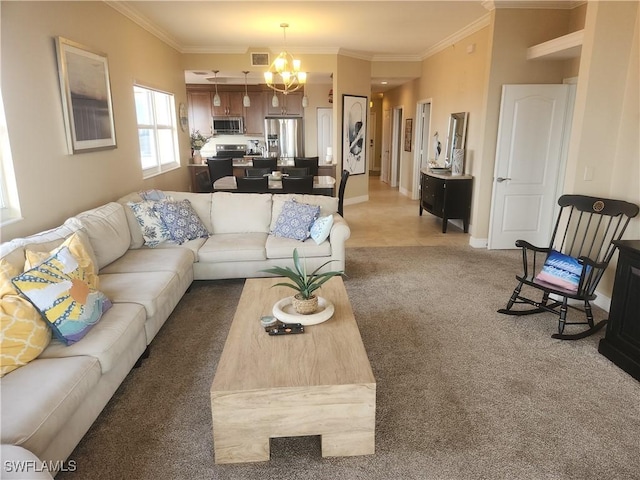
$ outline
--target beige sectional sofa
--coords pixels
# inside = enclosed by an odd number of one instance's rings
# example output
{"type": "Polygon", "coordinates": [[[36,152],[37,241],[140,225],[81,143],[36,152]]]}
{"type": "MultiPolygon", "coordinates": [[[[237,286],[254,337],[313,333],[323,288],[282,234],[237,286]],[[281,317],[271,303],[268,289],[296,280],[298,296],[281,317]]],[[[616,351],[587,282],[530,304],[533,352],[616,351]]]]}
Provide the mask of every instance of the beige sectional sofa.
{"type": "Polygon", "coordinates": [[[99,269],[99,288],[114,304],[80,341],[67,347],[55,338],[36,359],[0,378],[2,478],[44,478],[62,468],[69,468],[69,456],[129,372],[139,360],[194,279],[199,280],[267,276],[259,271],[274,265],[290,266],[293,248],[298,248],[304,255],[309,269],[331,260],[330,269],[345,269],[345,243],[350,234],[348,223],[337,215],[337,198],[309,195],[277,195],[265,194],[165,192],[175,200],[188,200],[211,236],[192,240],[181,245],[163,243],[154,248],[145,247],[139,224],[127,202],[142,201],[136,193],[70,218],[60,227],[25,238],[15,239],[0,245],[0,257],[23,270],[26,249],[49,253],[75,232],[91,246],[94,263],[99,269]],[[285,202],[294,198],[299,202],[321,206],[321,216],[333,215],[333,223],[329,238],[318,245],[311,239],[302,242],[269,234],[285,202]],[[13,471],[14,461],[33,458],[46,462],[43,467],[23,474],[13,471]]]}

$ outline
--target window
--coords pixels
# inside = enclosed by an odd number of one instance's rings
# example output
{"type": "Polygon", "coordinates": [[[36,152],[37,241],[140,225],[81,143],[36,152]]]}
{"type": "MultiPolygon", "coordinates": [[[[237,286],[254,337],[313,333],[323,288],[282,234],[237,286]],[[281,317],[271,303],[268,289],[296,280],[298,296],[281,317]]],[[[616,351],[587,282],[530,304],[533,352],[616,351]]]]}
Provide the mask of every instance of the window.
{"type": "Polygon", "coordinates": [[[141,166],[143,170],[143,179],[179,168],[179,154],[176,121],[174,95],[135,85],[134,90],[139,140],[141,166]]]}
{"type": "Polygon", "coordinates": [[[5,225],[20,219],[21,215],[12,158],[5,115],[2,96],[2,92],[0,90],[0,225],[5,225]]]}

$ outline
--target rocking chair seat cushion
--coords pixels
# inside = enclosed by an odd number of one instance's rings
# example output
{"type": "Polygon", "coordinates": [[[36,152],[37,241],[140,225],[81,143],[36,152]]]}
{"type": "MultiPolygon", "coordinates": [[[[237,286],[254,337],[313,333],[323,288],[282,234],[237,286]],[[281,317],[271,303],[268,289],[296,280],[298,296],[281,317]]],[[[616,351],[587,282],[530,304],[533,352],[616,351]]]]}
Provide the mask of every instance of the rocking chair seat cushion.
{"type": "Polygon", "coordinates": [[[548,255],[541,272],[536,276],[536,280],[550,284],[572,292],[577,292],[579,283],[583,268],[583,265],[575,258],[556,251],[552,250],[548,255]]]}

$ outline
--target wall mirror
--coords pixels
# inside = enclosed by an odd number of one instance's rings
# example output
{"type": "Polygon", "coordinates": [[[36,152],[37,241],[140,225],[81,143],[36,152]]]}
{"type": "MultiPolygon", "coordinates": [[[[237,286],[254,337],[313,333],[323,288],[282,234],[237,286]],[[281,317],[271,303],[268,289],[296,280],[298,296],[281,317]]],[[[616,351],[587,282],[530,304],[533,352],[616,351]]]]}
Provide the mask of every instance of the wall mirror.
{"type": "Polygon", "coordinates": [[[465,149],[468,112],[459,112],[450,114],[447,140],[445,152],[445,162],[449,165],[453,157],[453,149],[465,149]]]}

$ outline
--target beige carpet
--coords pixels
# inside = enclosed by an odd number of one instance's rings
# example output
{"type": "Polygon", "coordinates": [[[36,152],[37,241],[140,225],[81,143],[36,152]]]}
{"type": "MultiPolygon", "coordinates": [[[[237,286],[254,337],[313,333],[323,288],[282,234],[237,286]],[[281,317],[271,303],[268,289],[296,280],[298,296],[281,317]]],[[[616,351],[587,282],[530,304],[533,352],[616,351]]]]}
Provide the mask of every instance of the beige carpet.
{"type": "MultiPolygon", "coordinates": [[[[577,342],[551,340],[558,321],[549,313],[517,318],[496,313],[506,302],[513,288],[520,255],[514,251],[491,252],[463,247],[348,248],[346,285],[377,382],[376,455],[370,456],[322,459],[318,437],[272,439],[270,462],[220,466],[213,463],[209,388],[244,281],[196,282],[154,340],[150,357],[129,376],[70,458],[77,462],[78,472],[57,475],[61,479],[368,479],[640,479],[640,384],[597,352],[597,344],[605,331],[577,342]]],[[[596,308],[597,321],[606,315],[596,308]]]]}

